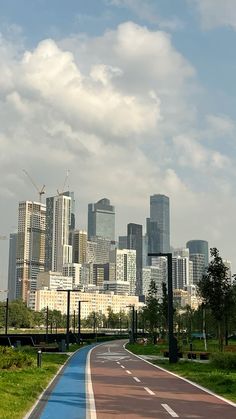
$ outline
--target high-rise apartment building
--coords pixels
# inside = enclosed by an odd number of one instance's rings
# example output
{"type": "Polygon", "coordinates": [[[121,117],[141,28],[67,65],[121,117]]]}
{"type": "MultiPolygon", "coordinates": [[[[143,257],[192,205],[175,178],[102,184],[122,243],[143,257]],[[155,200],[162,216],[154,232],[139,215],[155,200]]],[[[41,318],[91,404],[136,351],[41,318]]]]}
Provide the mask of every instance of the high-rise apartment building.
{"type": "Polygon", "coordinates": [[[29,201],[19,202],[18,221],[17,248],[16,251],[16,298],[21,298],[27,302],[28,292],[36,290],[37,278],[37,274],[45,270],[45,221],[46,209],[45,204],[29,201]]]}
{"type": "Polygon", "coordinates": [[[87,259],[86,260],[87,254],[87,232],[85,231],[79,230],[75,230],[73,233],[73,262],[81,264],[86,263],[87,259]]]}
{"type": "Polygon", "coordinates": [[[97,236],[105,238],[111,241],[115,241],[115,207],[111,205],[109,199],[104,198],[95,203],[90,203],[88,206],[88,238],[90,241],[91,237],[97,236]]]}
{"type": "Polygon", "coordinates": [[[136,287],[136,250],[126,249],[121,250],[119,249],[115,249],[110,252],[110,262],[116,264],[116,281],[121,281],[128,282],[130,287],[129,295],[135,295],[136,287]]]}
{"type": "Polygon", "coordinates": [[[150,218],[147,219],[147,225],[148,247],[148,251],[151,253],[166,253],[170,252],[170,220],[169,197],[164,195],[157,194],[150,196],[150,218]]]}
{"type": "Polygon", "coordinates": [[[9,239],[9,251],[8,272],[8,296],[10,302],[16,298],[16,260],[17,240],[17,233],[11,233],[9,239]]]}
{"type": "Polygon", "coordinates": [[[142,268],[143,246],[142,225],[131,223],[130,222],[127,226],[127,248],[130,249],[136,250],[136,295],[142,295],[142,268]]]}
{"type": "Polygon", "coordinates": [[[46,237],[45,258],[46,270],[62,272],[63,265],[72,262],[72,246],[70,245],[71,219],[71,193],[68,192],[52,197],[46,199],[46,237]]]}

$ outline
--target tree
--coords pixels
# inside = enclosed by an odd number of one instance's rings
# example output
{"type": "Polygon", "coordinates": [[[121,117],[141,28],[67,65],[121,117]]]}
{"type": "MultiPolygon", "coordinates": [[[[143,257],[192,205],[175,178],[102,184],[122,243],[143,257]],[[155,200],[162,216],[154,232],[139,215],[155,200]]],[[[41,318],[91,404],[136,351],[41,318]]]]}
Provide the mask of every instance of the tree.
{"type": "Polygon", "coordinates": [[[157,334],[157,330],[160,323],[160,305],[158,297],[158,290],[156,284],[154,280],[151,280],[151,281],[146,302],[146,306],[143,311],[144,311],[144,315],[147,323],[148,325],[149,332],[152,337],[154,342],[156,341],[157,334]]]}
{"type": "Polygon", "coordinates": [[[225,318],[228,311],[228,307],[227,306],[231,298],[232,288],[230,282],[229,283],[228,268],[224,264],[222,259],[217,248],[210,248],[210,254],[212,259],[210,262],[205,274],[202,277],[198,284],[199,293],[203,301],[211,310],[212,314],[214,318],[217,323],[218,329],[219,348],[221,352],[223,349],[223,334],[225,318]]]}

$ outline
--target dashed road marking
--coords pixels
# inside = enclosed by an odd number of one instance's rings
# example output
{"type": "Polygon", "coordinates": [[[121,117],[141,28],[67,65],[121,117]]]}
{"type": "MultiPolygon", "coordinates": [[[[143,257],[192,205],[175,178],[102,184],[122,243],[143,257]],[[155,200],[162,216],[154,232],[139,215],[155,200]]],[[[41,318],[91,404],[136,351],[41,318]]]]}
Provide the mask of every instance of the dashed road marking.
{"type": "Polygon", "coordinates": [[[177,413],[172,410],[169,405],[165,404],[162,404],[162,407],[173,417],[179,417],[177,413]]]}
{"type": "Polygon", "coordinates": [[[119,361],[115,362],[120,365],[120,362],[119,361]]]}
{"type": "Polygon", "coordinates": [[[135,377],[132,378],[137,382],[141,382],[139,378],[135,377]]]}
{"type": "Polygon", "coordinates": [[[155,395],[155,393],[147,387],[144,387],[145,390],[151,395],[155,395]]]}
{"type": "Polygon", "coordinates": [[[122,364],[121,367],[122,368],[124,369],[125,368],[122,364]]]}
{"type": "Polygon", "coordinates": [[[128,370],[125,371],[129,374],[133,374],[128,370]]]}

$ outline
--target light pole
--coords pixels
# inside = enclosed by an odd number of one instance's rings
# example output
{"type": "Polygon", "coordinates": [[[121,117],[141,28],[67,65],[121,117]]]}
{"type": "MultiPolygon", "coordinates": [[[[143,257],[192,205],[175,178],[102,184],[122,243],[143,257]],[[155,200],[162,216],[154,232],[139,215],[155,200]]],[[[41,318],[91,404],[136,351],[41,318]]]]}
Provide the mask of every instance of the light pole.
{"type": "Polygon", "coordinates": [[[84,302],[89,302],[86,300],[79,300],[78,303],[78,342],[79,346],[81,342],[81,303],[84,302]]]}
{"type": "Polygon", "coordinates": [[[56,291],[61,292],[67,292],[67,318],[66,335],[66,347],[68,351],[69,349],[69,344],[70,338],[69,340],[70,324],[70,293],[73,292],[78,292],[78,290],[76,289],[59,289],[56,291]]]}
{"type": "Polygon", "coordinates": [[[173,332],[173,294],[172,273],[172,254],[170,253],[148,253],[148,256],[153,257],[165,257],[167,258],[168,270],[168,327],[169,349],[169,362],[171,363],[175,363],[178,361],[178,357],[177,342],[173,332]]]}
{"type": "Polygon", "coordinates": [[[132,310],[132,323],[131,332],[130,341],[129,343],[133,344],[134,343],[135,343],[135,316],[135,306],[133,305],[128,305],[130,306],[125,306],[131,308],[132,310]]]}

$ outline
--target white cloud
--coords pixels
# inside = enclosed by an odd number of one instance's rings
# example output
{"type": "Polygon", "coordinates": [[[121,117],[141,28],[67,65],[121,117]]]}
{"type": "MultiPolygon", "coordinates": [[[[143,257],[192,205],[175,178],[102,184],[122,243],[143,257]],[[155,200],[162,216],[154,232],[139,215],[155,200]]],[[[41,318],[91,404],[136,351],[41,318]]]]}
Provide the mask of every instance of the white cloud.
{"type": "Polygon", "coordinates": [[[63,180],[66,169],[70,169],[70,187],[75,190],[79,203],[77,225],[86,228],[87,204],[107,195],[117,207],[117,233],[126,233],[126,222],[139,222],[144,224],[149,212],[148,204],[150,195],[154,193],[164,193],[170,196],[172,211],[172,242],[177,245],[182,245],[195,234],[212,240],[227,233],[224,246],[227,252],[234,242],[229,225],[236,209],[236,202],[231,197],[235,176],[231,161],[231,149],[224,151],[208,139],[214,138],[216,132],[226,138],[232,138],[234,131],[234,122],[224,115],[207,115],[204,129],[198,129],[197,114],[193,93],[197,87],[196,73],[191,64],[176,50],[169,35],[162,31],[153,31],[129,21],[96,37],[74,36],[57,43],[52,40],[44,40],[33,49],[20,55],[17,46],[10,44],[2,37],[0,45],[0,68],[4,69],[6,83],[0,78],[0,195],[3,203],[0,226],[1,235],[9,232],[11,226],[16,224],[17,202],[24,199],[33,199],[38,196],[21,171],[23,167],[29,172],[38,184],[46,184],[47,195],[55,194],[63,180]],[[209,222],[194,225],[193,220],[198,219],[198,213],[209,222]],[[216,220],[224,218],[222,232],[219,222],[215,230],[216,220]],[[223,212],[223,200],[228,208],[223,212]],[[211,215],[214,206],[215,216],[211,215]],[[219,193],[222,202],[218,202],[219,193]]]}
{"type": "Polygon", "coordinates": [[[202,24],[205,29],[212,29],[219,26],[226,26],[230,27],[236,31],[236,7],[235,0],[188,0],[189,4],[195,3],[200,14],[202,24]]]}

